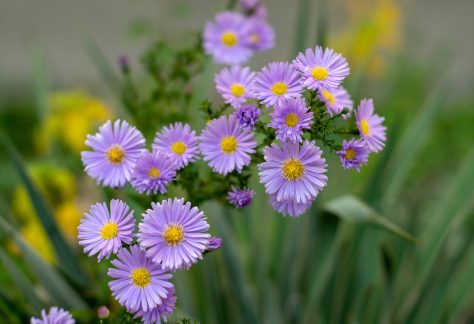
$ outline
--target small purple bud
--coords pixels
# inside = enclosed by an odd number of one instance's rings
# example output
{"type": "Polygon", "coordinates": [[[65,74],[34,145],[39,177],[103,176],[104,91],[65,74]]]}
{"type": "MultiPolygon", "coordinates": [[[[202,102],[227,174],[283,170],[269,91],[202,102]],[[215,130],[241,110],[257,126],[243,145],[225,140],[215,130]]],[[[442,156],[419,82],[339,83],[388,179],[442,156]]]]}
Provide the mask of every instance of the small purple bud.
{"type": "Polygon", "coordinates": [[[119,65],[122,72],[127,73],[129,72],[129,60],[127,56],[125,55],[121,55],[119,58],[119,65]]]}
{"type": "Polygon", "coordinates": [[[260,116],[260,109],[255,105],[243,105],[235,111],[234,115],[239,121],[243,128],[248,128],[253,129],[260,116]]]}
{"type": "Polygon", "coordinates": [[[101,319],[105,319],[109,317],[110,313],[109,309],[105,306],[100,306],[97,310],[98,317],[101,319]]]}
{"type": "Polygon", "coordinates": [[[215,251],[215,250],[219,249],[222,245],[222,239],[219,237],[212,237],[209,239],[209,243],[206,251],[209,252],[215,251]]]}
{"type": "Polygon", "coordinates": [[[230,203],[234,205],[238,208],[244,208],[248,206],[252,201],[255,193],[252,189],[246,188],[240,189],[232,186],[232,190],[228,192],[227,198],[230,203]]]}

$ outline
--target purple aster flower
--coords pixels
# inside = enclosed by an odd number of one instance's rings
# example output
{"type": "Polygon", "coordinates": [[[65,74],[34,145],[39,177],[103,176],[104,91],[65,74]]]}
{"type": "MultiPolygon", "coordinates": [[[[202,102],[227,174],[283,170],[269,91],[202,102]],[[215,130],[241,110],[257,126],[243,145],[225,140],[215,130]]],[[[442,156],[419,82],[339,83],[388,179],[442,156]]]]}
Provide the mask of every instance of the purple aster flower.
{"type": "Polygon", "coordinates": [[[195,131],[191,129],[188,124],[183,124],[178,122],[163,128],[162,131],[157,133],[152,146],[154,151],[160,151],[169,155],[175,163],[178,169],[180,169],[192,162],[196,161],[198,152],[198,143],[195,131]]]}
{"type": "Polygon", "coordinates": [[[191,208],[190,202],[185,203],[183,199],[174,198],[162,201],[162,203],[152,203],[152,209],[148,209],[143,215],[143,221],[140,223],[138,236],[141,248],[146,250],[147,256],[152,258],[153,262],[161,264],[164,269],[171,270],[175,270],[181,268],[188,268],[202,258],[202,254],[209,243],[210,234],[206,233],[209,227],[203,212],[196,207],[191,208]]]}
{"type": "Polygon", "coordinates": [[[137,244],[130,247],[130,250],[124,248],[119,251],[117,255],[117,259],[112,260],[112,264],[116,268],[109,268],[108,275],[115,280],[108,282],[113,295],[118,301],[122,305],[132,312],[141,310],[145,312],[154,308],[158,305],[162,304],[169,294],[169,289],[173,288],[172,282],[168,281],[172,278],[171,274],[162,269],[160,265],[151,261],[140,248],[137,244]]]}
{"type": "Polygon", "coordinates": [[[105,257],[107,260],[112,253],[116,254],[122,246],[122,243],[131,244],[133,239],[133,233],[135,226],[135,221],[133,217],[133,211],[122,201],[114,198],[110,203],[110,213],[107,207],[106,203],[98,203],[91,206],[89,213],[85,213],[85,217],[81,219],[81,223],[78,227],[78,234],[79,244],[84,247],[84,252],[91,256],[98,253],[98,261],[105,257]]]}
{"type": "Polygon", "coordinates": [[[243,128],[247,128],[251,130],[254,128],[259,118],[261,113],[259,108],[255,105],[243,105],[234,112],[234,116],[240,123],[240,124],[243,128]]]}
{"type": "Polygon", "coordinates": [[[223,96],[224,100],[235,108],[237,108],[248,99],[253,97],[253,93],[252,89],[255,73],[251,71],[249,67],[232,66],[231,68],[224,68],[215,76],[216,88],[219,93],[223,96]]]}
{"type": "Polygon", "coordinates": [[[152,193],[156,194],[159,190],[161,194],[166,193],[168,184],[173,180],[176,175],[176,166],[173,162],[172,158],[167,154],[160,151],[153,152],[146,152],[137,160],[134,172],[132,175],[131,184],[139,193],[144,193],[148,194],[152,193]]]}
{"type": "Polygon", "coordinates": [[[269,126],[276,129],[276,138],[282,140],[282,141],[301,142],[304,129],[310,129],[313,122],[313,113],[309,111],[309,107],[307,107],[304,99],[300,98],[292,98],[284,101],[281,106],[276,106],[274,110],[271,114],[272,120],[269,126]]]}
{"type": "Polygon", "coordinates": [[[367,164],[368,160],[368,156],[370,152],[366,144],[363,140],[357,140],[353,138],[348,141],[344,140],[342,144],[343,149],[337,152],[340,158],[342,165],[344,169],[349,169],[354,168],[359,172],[361,166],[367,164]]]}
{"type": "Polygon", "coordinates": [[[250,154],[255,153],[255,149],[257,145],[256,141],[252,132],[246,129],[241,128],[239,123],[235,117],[231,115],[229,118],[223,116],[208,123],[200,138],[200,148],[204,159],[215,172],[225,175],[234,170],[241,171],[244,166],[250,164],[251,159],[250,154]]]}
{"type": "Polygon", "coordinates": [[[386,141],[386,127],[382,125],[384,118],[374,114],[374,108],[372,99],[362,99],[356,113],[356,120],[357,126],[361,135],[371,152],[377,152],[382,150],[384,146],[384,142],[386,141]]]}
{"type": "Polygon", "coordinates": [[[162,319],[165,323],[167,320],[167,316],[173,312],[175,308],[176,301],[177,299],[175,295],[175,289],[176,288],[172,287],[167,289],[168,293],[167,297],[163,299],[161,304],[158,305],[154,308],[145,312],[141,310],[134,314],[134,318],[141,318],[143,323],[146,324],[161,323],[162,319]]]}
{"type": "Polygon", "coordinates": [[[207,247],[206,252],[210,252],[214,251],[218,249],[222,246],[222,239],[219,237],[212,237],[209,239],[209,243],[207,247]]]}
{"type": "Polygon", "coordinates": [[[94,135],[87,135],[86,144],[94,150],[81,152],[82,160],[85,166],[85,171],[100,184],[112,187],[122,187],[126,182],[130,180],[131,174],[135,166],[136,161],[144,150],[145,140],[142,134],[136,128],[131,126],[125,121],[118,120],[113,123],[108,121],[99,128],[99,132],[94,135]]]}
{"type": "Polygon", "coordinates": [[[255,97],[268,107],[275,105],[281,105],[284,99],[296,97],[300,97],[303,90],[303,88],[300,83],[300,78],[296,70],[287,62],[273,62],[263,68],[257,75],[254,86],[255,97]]]}
{"type": "Polygon", "coordinates": [[[253,197],[255,193],[252,189],[246,188],[240,189],[233,186],[232,185],[232,190],[228,192],[227,198],[230,203],[234,205],[238,208],[244,208],[251,204],[253,197]]]}
{"type": "Polygon", "coordinates": [[[310,200],[304,203],[300,202],[297,202],[293,199],[286,199],[278,201],[275,194],[270,196],[270,202],[273,208],[278,212],[286,216],[294,217],[298,217],[305,213],[307,209],[311,206],[314,200],[310,200]]]}
{"type": "Polygon", "coordinates": [[[349,93],[342,86],[335,89],[325,89],[319,90],[319,99],[324,102],[330,116],[341,113],[344,108],[348,108],[349,112],[341,116],[345,119],[348,118],[352,112],[353,108],[353,102],[350,97],[349,93]]]}
{"type": "Polygon", "coordinates": [[[304,54],[300,53],[294,61],[293,64],[297,70],[301,73],[303,86],[313,90],[327,88],[333,89],[338,87],[342,82],[345,77],[349,75],[350,70],[347,61],[339,54],[328,48],[323,49],[319,46],[317,46],[314,51],[309,47],[304,54]]]}
{"type": "Polygon", "coordinates": [[[253,18],[257,18],[262,20],[266,20],[267,16],[267,11],[261,0],[242,0],[241,2],[241,6],[246,15],[247,15],[253,18]]]}
{"type": "Polygon", "coordinates": [[[306,203],[314,199],[327,183],[326,168],[327,167],[326,160],[321,156],[322,152],[313,142],[304,141],[301,147],[299,143],[281,142],[281,147],[275,144],[264,149],[264,156],[265,162],[258,164],[260,180],[264,185],[267,193],[276,197],[277,201],[292,199],[299,203],[306,203]]]}
{"type": "Polygon", "coordinates": [[[213,56],[215,62],[219,64],[244,64],[252,56],[253,52],[245,43],[245,27],[247,23],[247,19],[238,13],[232,12],[224,12],[217,15],[214,21],[206,24],[203,34],[203,45],[206,52],[213,56]]]}
{"type": "Polygon", "coordinates": [[[54,306],[50,308],[49,313],[46,313],[46,311],[44,308],[41,312],[41,317],[40,319],[32,317],[30,321],[31,324],[74,324],[75,322],[72,316],[69,312],[64,310],[64,309],[54,306]]]}
{"type": "Polygon", "coordinates": [[[257,18],[251,18],[246,26],[245,34],[246,32],[246,43],[248,47],[256,51],[264,51],[272,49],[274,46],[274,41],[275,37],[273,28],[264,20],[257,18]]]}

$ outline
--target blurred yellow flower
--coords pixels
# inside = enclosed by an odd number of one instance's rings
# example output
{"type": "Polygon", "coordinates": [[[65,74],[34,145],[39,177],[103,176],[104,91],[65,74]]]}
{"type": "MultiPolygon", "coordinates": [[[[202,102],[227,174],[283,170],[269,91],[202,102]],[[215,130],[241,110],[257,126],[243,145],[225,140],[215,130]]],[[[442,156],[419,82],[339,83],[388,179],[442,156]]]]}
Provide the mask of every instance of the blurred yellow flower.
{"type": "Polygon", "coordinates": [[[365,70],[370,74],[374,76],[380,76],[385,70],[386,63],[385,56],[398,50],[401,44],[401,5],[395,0],[362,0],[358,1],[346,0],[344,4],[348,12],[348,23],[340,34],[335,36],[330,45],[335,48],[344,55],[352,66],[365,66],[365,70]]]}
{"type": "MultiPolygon", "coordinates": [[[[44,197],[52,208],[58,225],[67,239],[72,242],[76,242],[77,229],[81,216],[81,211],[75,201],[76,192],[77,190],[76,179],[72,173],[67,170],[50,164],[43,163],[41,164],[34,164],[28,167],[33,180],[44,197]]],[[[16,217],[18,217],[22,225],[20,230],[27,242],[48,261],[55,262],[54,253],[32,205],[25,187],[19,184],[14,190],[12,200],[12,208],[16,217]]]]}
{"type": "Polygon", "coordinates": [[[77,154],[85,148],[85,140],[87,134],[93,132],[96,128],[107,120],[112,118],[112,110],[101,101],[80,91],[68,91],[66,92],[59,92],[52,95],[49,101],[49,109],[46,113],[45,118],[39,131],[37,142],[38,149],[42,152],[50,150],[54,143],[58,143],[67,149],[77,154]]]}

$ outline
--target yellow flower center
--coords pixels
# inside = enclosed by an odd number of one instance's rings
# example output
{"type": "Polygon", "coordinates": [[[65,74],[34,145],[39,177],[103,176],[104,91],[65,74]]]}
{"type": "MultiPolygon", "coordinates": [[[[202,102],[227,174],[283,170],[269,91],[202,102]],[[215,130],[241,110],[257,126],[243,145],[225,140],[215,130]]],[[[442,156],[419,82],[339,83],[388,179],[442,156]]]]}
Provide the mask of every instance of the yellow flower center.
{"type": "Polygon", "coordinates": [[[151,281],[150,273],[146,268],[142,267],[138,268],[132,269],[131,276],[132,281],[137,287],[141,288],[145,288],[148,284],[149,285],[151,281]]]}
{"type": "Polygon", "coordinates": [[[368,135],[370,130],[370,128],[369,124],[366,119],[362,119],[360,123],[360,126],[361,130],[364,135],[368,135]]]}
{"type": "Polygon", "coordinates": [[[258,44],[260,41],[260,36],[257,34],[255,33],[251,35],[250,38],[250,42],[253,44],[258,44]]]}
{"type": "Polygon", "coordinates": [[[356,151],[352,149],[348,149],[345,154],[344,157],[347,160],[352,160],[354,159],[356,154],[355,152],[356,151]]]}
{"type": "Polygon", "coordinates": [[[171,148],[172,152],[178,155],[181,155],[186,151],[187,147],[182,141],[177,141],[171,145],[171,148]]]}
{"type": "Polygon", "coordinates": [[[282,168],[283,177],[287,180],[291,181],[295,181],[300,180],[304,173],[304,166],[302,162],[298,160],[293,159],[289,159],[284,162],[282,168]]]}
{"type": "Polygon", "coordinates": [[[278,82],[274,84],[271,89],[274,94],[278,96],[282,96],[283,95],[287,92],[288,88],[283,82],[278,82]]]}
{"type": "Polygon", "coordinates": [[[241,84],[235,83],[231,85],[230,90],[233,95],[237,97],[241,97],[245,92],[245,87],[241,84]]]}
{"type": "Polygon", "coordinates": [[[285,123],[287,127],[291,127],[292,128],[296,126],[299,121],[299,120],[298,116],[294,113],[291,113],[287,115],[285,119],[285,123]]]}
{"type": "Polygon", "coordinates": [[[335,105],[335,98],[332,93],[331,93],[327,90],[323,90],[322,93],[323,97],[328,101],[330,105],[335,105]]]}
{"type": "Polygon", "coordinates": [[[160,170],[156,169],[158,168],[153,167],[149,170],[148,174],[148,178],[152,179],[156,179],[159,178],[160,174],[161,174],[160,170]]]}
{"type": "Polygon", "coordinates": [[[102,228],[100,234],[103,240],[108,240],[112,239],[116,237],[118,233],[118,225],[114,223],[106,223],[102,228]]]}
{"type": "Polygon", "coordinates": [[[312,75],[314,79],[320,81],[324,80],[328,77],[329,73],[324,67],[316,67],[312,69],[312,75]]]}
{"type": "Polygon", "coordinates": [[[232,47],[236,45],[238,39],[237,38],[236,34],[233,32],[227,31],[222,34],[222,36],[221,40],[224,45],[228,47],[232,47]]]}
{"type": "Polygon", "coordinates": [[[111,164],[121,164],[123,161],[125,157],[125,152],[121,146],[119,145],[113,145],[106,151],[106,156],[108,160],[111,164]]]}
{"type": "Polygon", "coordinates": [[[231,154],[235,152],[237,148],[237,141],[235,137],[233,136],[230,136],[222,138],[220,145],[222,150],[225,154],[231,154]]]}
{"type": "Polygon", "coordinates": [[[176,245],[182,241],[184,237],[184,232],[181,226],[175,225],[171,225],[163,232],[162,236],[165,243],[171,246],[175,246],[176,245]]]}

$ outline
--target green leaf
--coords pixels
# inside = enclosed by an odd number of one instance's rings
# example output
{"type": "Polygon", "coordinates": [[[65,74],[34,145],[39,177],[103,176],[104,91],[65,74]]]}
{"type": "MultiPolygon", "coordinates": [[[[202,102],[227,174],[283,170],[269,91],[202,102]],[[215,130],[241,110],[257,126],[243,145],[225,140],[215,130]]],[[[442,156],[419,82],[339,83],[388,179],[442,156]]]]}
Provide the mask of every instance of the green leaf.
{"type": "Polygon", "coordinates": [[[385,230],[402,238],[411,242],[416,242],[417,239],[400,227],[380,215],[367,205],[356,197],[350,196],[342,196],[344,197],[337,198],[328,202],[324,205],[323,209],[347,221],[358,223],[362,223],[384,229],[385,230]]]}
{"type": "Polygon", "coordinates": [[[31,282],[25,275],[16,265],[10,258],[6,252],[0,247],[0,260],[15,284],[21,292],[24,297],[27,301],[32,310],[36,313],[40,312],[42,308],[42,304],[35,291],[35,287],[31,282]]]}
{"type": "Polygon", "coordinates": [[[50,297],[52,302],[56,305],[70,309],[75,309],[80,310],[87,309],[87,305],[79,295],[61,275],[58,271],[45,262],[36,252],[32,250],[17,231],[0,215],[0,226],[6,233],[10,237],[15,241],[22,253],[25,261],[29,266],[32,273],[34,273],[50,297]]]}
{"type": "Polygon", "coordinates": [[[53,215],[42,196],[30,177],[19,154],[13,145],[3,132],[0,129],[0,138],[6,146],[9,156],[14,167],[18,173],[22,181],[26,188],[32,204],[40,221],[54,248],[57,259],[59,263],[68,276],[69,276],[79,284],[84,285],[86,284],[86,279],[74,254],[68,243],[66,242],[55,221],[53,215]]]}

